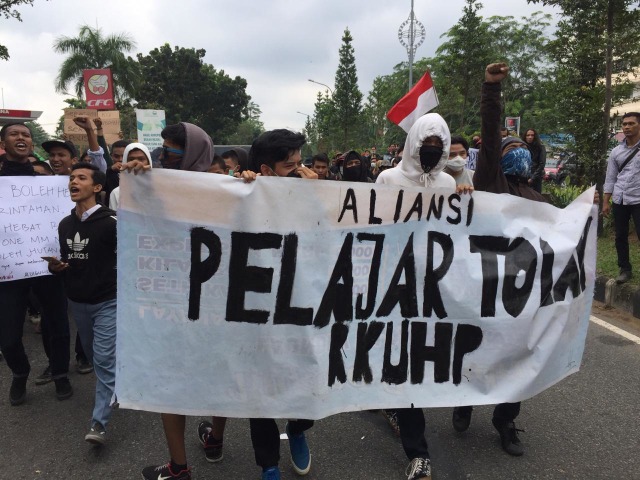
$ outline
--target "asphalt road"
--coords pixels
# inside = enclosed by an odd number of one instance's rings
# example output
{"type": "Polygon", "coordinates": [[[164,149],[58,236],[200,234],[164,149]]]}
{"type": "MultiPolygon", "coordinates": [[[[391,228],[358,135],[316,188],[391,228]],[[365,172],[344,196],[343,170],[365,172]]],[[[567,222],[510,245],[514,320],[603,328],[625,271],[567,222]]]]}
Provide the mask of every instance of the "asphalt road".
{"type": "MultiPolygon", "coordinates": [[[[475,408],[470,430],[460,435],[451,428],[451,409],[426,409],[427,435],[432,459],[434,480],[459,479],[640,479],[640,418],[637,407],[640,396],[640,345],[591,322],[581,371],[525,403],[516,425],[527,430],[520,437],[526,448],[524,457],[510,457],[501,450],[498,436],[490,423],[492,407],[475,408]]],[[[114,412],[109,429],[108,445],[103,448],[90,447],[83,439],[89,425],[93,400],[94,376],[73,373],[70,378],[76,394],[67,401],[57,401],[53,384],[36,387],[30,379],[26,404],[11,408],[8,399],[10,373],[3,361],[0,365],[0,480],[39,479],[139,479],[142,467],[167,462],[168,456],[159,414],[124,410],[114,412]]],[[[404,472],[407,462],[399,441],[379,413],[359,412],[338,415],[319,421],[307,434],[312,453],[312,467],[307,479],[406,479],[404,472]]],[[[187,423],[187,451],[195,479],[259,479],[260,469],[255,466],[247,419],[230,419],[225,434],[224,461],[214,465],[206,463],[195,433],[199,418],[188,418],[187,423]]],[[[46,361],[39,338],[30,325],[26,325],[25,342],[32,364],[32,380],[45,368],[46,361]]],[[[636,335],[640,335],[640,328],[621,312],[605,310],[596,306],[593,314],[636,335]]],[[[298,478],[289,466],[287,441],[283,439],[281,467],[284,479],[298,478]]]]}

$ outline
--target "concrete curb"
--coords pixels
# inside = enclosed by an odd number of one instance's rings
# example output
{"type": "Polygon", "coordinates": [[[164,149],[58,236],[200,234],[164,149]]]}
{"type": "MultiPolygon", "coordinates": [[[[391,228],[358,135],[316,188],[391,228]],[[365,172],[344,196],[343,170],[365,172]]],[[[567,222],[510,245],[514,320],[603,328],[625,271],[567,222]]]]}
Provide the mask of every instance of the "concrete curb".
{"type": "Polygon", "coordinates": [[[594,299],[608,306],[627,312],[632,315],[637,319],[640,319],[640,288],[627,284],[617,284],[614,278],[610,278],[605,276],[597,276],[595,282],[594,299]]]}

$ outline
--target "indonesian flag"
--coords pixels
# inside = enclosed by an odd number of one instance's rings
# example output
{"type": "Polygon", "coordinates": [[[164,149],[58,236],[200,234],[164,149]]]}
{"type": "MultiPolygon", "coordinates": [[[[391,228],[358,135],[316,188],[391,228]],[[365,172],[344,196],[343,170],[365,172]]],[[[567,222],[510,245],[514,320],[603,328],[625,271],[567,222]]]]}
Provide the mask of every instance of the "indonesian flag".
{"type": "Polygon", "coordinates": [[[407,132],[409,131],[418,118],[432,110],[439,104],[436,92],[428,70],[423,77],[418,81],[412,89],[391,108],[387,114],[387,118],[407,132]]]}

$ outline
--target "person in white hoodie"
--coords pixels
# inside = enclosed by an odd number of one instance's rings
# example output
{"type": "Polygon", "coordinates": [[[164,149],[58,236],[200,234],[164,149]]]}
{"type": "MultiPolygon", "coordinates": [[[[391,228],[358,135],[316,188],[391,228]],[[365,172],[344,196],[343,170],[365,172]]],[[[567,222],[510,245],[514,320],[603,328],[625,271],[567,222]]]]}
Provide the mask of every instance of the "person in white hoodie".
{"type": "MultiPolygon", "coordinates": [[[[147,147],[141,143],[130,143],[124,150],[122,163],[124,164],[128,161],[132,161],[137,160],[152,168],[151,156],[147,147]]],[[[109,200],[109,208],[112,210],[117,211],[119,204],[119,185],[111,193],[109,200]]]]}
{"type": "Polygon", "coordinates": [[[456,189],[456,183],[452,176],[443,172],[448,160],[450,145],[450,132],[445,120],[437,113],[428,113],[418,119],[409,132],[405,144],[402,160],[397,167],[383,171],[377,178],[376,183],[396,185],[404,187],[421,186],[432,188],[447,188],[456,189]]]}
{"type": "MultiPolygon", "coordinates": [[[[382,171],[377,178],[376,183],[405,187],[446,188],[452,191],[470,192],[474,189],[469,185],[461,185],[457,187],[454,178],[443,171],[448,161],[451,142],[450,131],[444,119],[437,113],[428,113],[418,119],[409,131],[405,144],[402,160],[397,167],[382,171]]],[[[395,411],[403,448],[410,461],[406,471],[409,480],[431,480],[431,463],[425,434],[425,418],[421,408],[402,408],[395,411]]]]}

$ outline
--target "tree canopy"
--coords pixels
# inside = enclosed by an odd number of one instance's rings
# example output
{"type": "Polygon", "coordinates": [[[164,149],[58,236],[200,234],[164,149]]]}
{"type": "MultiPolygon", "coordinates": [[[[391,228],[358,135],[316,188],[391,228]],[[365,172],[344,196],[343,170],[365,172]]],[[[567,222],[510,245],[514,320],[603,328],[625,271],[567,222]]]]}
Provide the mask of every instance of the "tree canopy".
{"type": "MultiPolygon", "coordinates": [[[[22,20],[20,13],[15,7],[21,5],[28,5],[32,6],[34,0],[0,0],[0,16],[4,16],[5,19],[13,18],[19,21],[23,21],[22,20]]],[[[7,60],[10,58],[8,50],[6,46],[0,44],[0,60],[7,60]]]]}
{"type": "Polygon", "coordinates": [[[235,133],[238,125],[247,118],[247,110],[250,97],[246,92],[247,81],[239,76],[232,78],[222,70],[218,70],[203,61],[206,51],[202,49],[175,47],[165,44],[146,55],[138,54],[138,60],[144,81],[144,87],[137,96],[138,108],[164,108],[168,124],[184,121],[196,124],[212,135],[215,143],[227,143],[230,136],[235,133]]]}
{"type": "Polygon", "coordinates": [[[84,89],[83,70],[90,69],[110,68],[114,80],[116,99],[120,100],[129,97],[134,98],[140,82],[139,69],[137,63],[130,57],[125,56],[124,52],[129,52],[135,49],[136,43],[128,34],[117,34],[105,36],[100,28],[93,28],[85,24],[80,29],[77,37],[60,36],[54,43],[54,52],[68,55],[61,65],[56,81],[56,92],[67,93],[68,88],[72,86],[78,98],[82,98],[84,89]]]}

